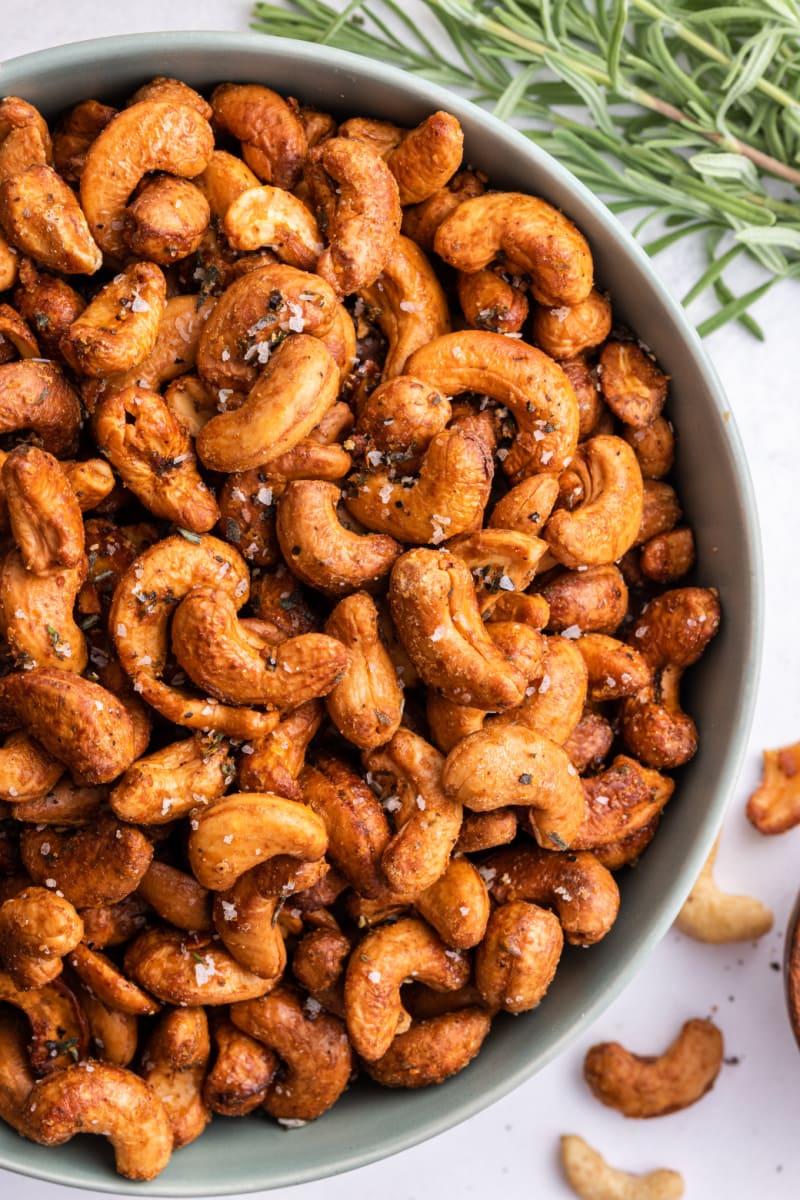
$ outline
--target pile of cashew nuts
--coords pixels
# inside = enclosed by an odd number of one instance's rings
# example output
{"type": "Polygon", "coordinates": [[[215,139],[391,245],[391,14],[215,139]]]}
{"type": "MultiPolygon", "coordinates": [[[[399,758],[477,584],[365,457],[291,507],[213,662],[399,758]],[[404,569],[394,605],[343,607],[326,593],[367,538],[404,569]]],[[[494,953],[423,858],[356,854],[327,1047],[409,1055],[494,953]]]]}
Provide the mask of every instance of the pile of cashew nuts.
{"type": "Polygon", "coordinates": [[[181,81],[154,78],[117,109],[90,98],[63,115],[55,129],[23,98],[0,102],[0,522],[0,723],[0,1115],[27,1139],[58,1146],[80,1131],[109,1137],[121,1175],[150,1180],[218,1114],[244,1115],[259,1109],[290,1128],[323,1115],[361,1072],[387,1087],[416,1088],[444,1081],[472,1061],[498,1014],[522,1014],[541,1003],[567,944],[588,948],[612,930],[621,900],[615,874],[644,854],[675,787],[669,773],[696,753],[698,729],[680,704],[680,679],[716,634],[721,614],[714,588],[685,585],[695,548],[671,482],[675,433],[663,411],[670,381],[628,329],[614,328],[609,298],[594,287],[590,247],[567,217],[536,196],[494,191],[480,171],[462,168],[462,130],[453,116],[437,111],[412,130],[360,117],[339,122],[257,84],[221,84],[207,100],[181,81]]]}

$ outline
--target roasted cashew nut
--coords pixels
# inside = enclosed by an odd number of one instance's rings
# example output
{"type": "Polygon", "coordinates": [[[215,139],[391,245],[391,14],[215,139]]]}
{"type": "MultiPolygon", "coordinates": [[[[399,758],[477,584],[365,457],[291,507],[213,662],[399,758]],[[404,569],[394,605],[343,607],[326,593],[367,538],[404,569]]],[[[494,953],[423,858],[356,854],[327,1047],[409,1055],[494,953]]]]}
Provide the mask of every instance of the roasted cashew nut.
{"type": "Polygon", "coordinates": [[[92,275],[102,266],[102,253],[90,230],[90,225],[73,191],[50,166],[38,163],[0,183],[0,221],[9,239],[19,251],[29,256],[45,267],[59,272],[92,275]]]}
{"type": "Polygon", "coordinates": [[[241,756],[238,775],[239,784],[245,791],[274,792],[293,800],[302,798],[297,780],[304,766],[307,747],[319,728],[324,712],[320,701],[309,701],[285,716],[272,732],[256,740],[249,748],[252,752],[241,756]]]}
{"type": "Polygon", "coordinates": [[[773,912],[755,897],[722,892],[715,880],[713,872],[717,849],[716,843],[674,923],[681,932],[698,941],[715,944],[725,944],[757,940],[773,929],[773,912]]]}
{"type": "Polygon", "coordinates": [[[307,142],[302,122],[294,109],[274,91],[257,84],[237,84],[227,83],[219,86],[213,92],[211,102],[215,124],[242,142],[242,152],[245,162],[261,180],[290,191],[298,182],[307,151],[307,142]]]}
{"type": "Polygon", "coordinates": [[[122,111],[101,131],[88,149],[80,183],[81,204],[92,232],[104,253],[115,259],[124,259],[125,206],[140,180],[149,173],[159,171],[190,179],[200,174],[208,163],[213,150],[213,135],[207,120],[192,106],[171,101],[143,100],[122,111]]]}
{"type": "Polygon", "coordinates": [[[29,887],[14,897],[7,899],[0,908],[0,960],[16,985],[22,989],[40,987],[56,978],[62,972],[62,959],[79,945],[84,933],[83,921],[71,903],[47,888],[29,887]]]}
{"type": "Polygon", "coordinates": [[[561,1138],[560,1152],[562,1165],[567,1179],[576,1194],[584,1200],[679,1200],[684,1194],[684,1184],[682,1176],[678,1172],[667,1169],[660,1169],[644,1174],[632,1174],[612,1167],[582,1138],[575,1135],[566,1135],[561,1138]]]}
{"type": "Polygon", "coordinates": [[[348,1033],[353,1047],[362,1058],[372,1063],[386,1053],[397,1034],[408,1031],[412,1020],[402,1004],[400,989],[404,981],[410,977],[437,990],[450,991],[463,986],[469,977],[469,963],[460,952],[446,949],[445,945],[427,924],[417,918],[405,918],[392,925],[382,926],[367,934],[355,947],[350,957],[345,983],[345,1003],[348,1033]]]}
{"type": "Polygon", "coordinates": [[[124,960],[125,970],[140,986],[165,1003],[176,1006],[218,1006],[262,996],[272,985],[271,981],[262,979],[244,968],[221,945],[211,942],[208,934],[197,934],[192,940],[179,930],[153,929],[140,935],[127,949],[124,960]]]}
{"type": "Polygon", "coordinates": [[[359,534],[346,527],[340,519],[336,509],[343,494],[335,484],[319,480],[300,480],[289,483],[278,504],[277,534],[283,555],[295,576],[326,594],[333,596],[376,585],[389,571],[403,548],[387,534],[359,534]]]}
{"type": "Polygon", "coordinates": [[[138,1043],[138,1018],[108,1007],[95,997],[92,992],[78,980],[76,986],[77,994],[89,1025],[92,1043],[97,1052],[97,1057],[103,1061],[122,1067],[128,1067],[136,1055],[138,1043]]]}
{"type": "Polygon", "coordinates": [[[635,648],[603,634],[590,633],[581,635],[576,641],[576,645],[586,664],[588,675],[588,697],[590,701],[601,702],[619,699],[637,692],[650,683],[651,671],[647,663],[635,648]]]}
{"type": "Polygon", "coordinates": [[[538,842],[545,849],[565,849],[571,845],[584,819],[584,795],[580,780],[565,751],[553,741],[520,725],[486,727],[470,735],[452,749],[446,760],[442,775],[442,787],[450,797],[473,811],[485,811],[512,805],[529,807],[531,826],[538,842]]]}
{"type": "Polygon", "coordinates": [[[154,1015],[161,1008],[153,999],[124,977],[107,957],[86,945],[80,944],[69,954],[69,965],[81,980],[101,1002],[116,1010],[136,1016],[154,1015]]]}
{"type": "Polygon", "coordinates": [[[580,478],[583,492],[582,502],[573,510],[559,509],[551,516],[543,533],[552,553],[558,561],[570,567],[601,565],[618,561],[636,541],[642,519],[643,485],[638,461],[627,443],[615,436],[597,436],[579,446],[569,469],[580,478]]]}
{"type": "Polygon", "coordinates": [[[503,1010],[515,1014],[531,1010],[539,1004],[553,979],[563,949],[563,935],[558,917],[547,909],[522,901],[511,901],[494,909],[489,919],[486,934],[475,954],[475,982],[485,1004],[493,1011],[503,1010]]]}
{"type": "Polygon", "coordinates": [[[283,262],[303,270],[312,270],[324,246],[316,220],[300,199],[280,187],[264,186],[249,189],[239,194],[227,207],[223,220],[223,228],[229,242],[235,250],[252,251],[265,247],[272,249],[283,262]]]}
{"type": "Polygon", "coordinates": [[[35,1081],[29,1062],[26,1044],[27,1038],[24,1021],[13,1011],[5,1010],[0,1015],[0,1118],[24,1137],[26,1130],[22,1110],[35,1081]]]}
{"type": "Polygon", "coordinates": [[[531,846],[499,850],[483,860],[481,869],[494,872],[490,889],[493,898],[501,905],[513,900],[523,900],[554,909],[559,917],[566,940],[573,945],[591,945],[605,937],[616,919],[620,904],[619,889],[610,872],[600,864],[593,854],[586,852],[562,853],[542,850],[531,846]]]}
{"type": "Polygon", "coordinates": [[[581,571],[563,571],[544,585],[539,593],[549,606],[548,629],[557,632],[576,630],[585,633],[594,632],[613,635],[624,619],[628,606],[628,589],[619,568],[613,564],[585,568],[581,571]]]}
{"type": "Polygon", "coordinates": [[[86,559],[74,567],[60,569],[38,576],[27,569],[18,550],[12,549],[0,561],[0,626],[12,655],[21,667],[55,668],[78,675],[85,669],[88,659],[86,640],[74,617],[75,601],[86,579],[86,559]]]}
{"type": "Polygon", "coordinates": [[[326,633],[340,642],[347,650],[348,659],[339,679],[326,698],[327,713],[343,735],[362,750],[370,750],[389,741],[399,727],[403,711],[403,691],[398,682],[394,666],[382,642],[378,611],[372,598],[364,592],[356,592],[338,602],[325,624],[326,633]]]}
{"type": "Polygon", "coordinates": [[[203,463],[211,469],[228,472],[249,470],[260,466],[290,450],[309,434],[336,400],[339,388],[339,374],[336,362],[320,339],[298,332],[279,345],[241,407],[214,417],[201,429],[197,437],[197,451],[203,463]]]}
{"type": "Polygon", "coordinates": [[[766,835],[779,834],[795,826],[800,820],[800,744],[795,744],[783,748],[763,751],[763,777],[760,786],[754,790],[748,799],[746,810],[747,818],[760,833],[766,835]]]}
{"type": "MultiPolygon", "coordinates": [[[[378,777],[388,776],[389,795],[394,797],[393,809],[396,832],[384,850],[381,859],[382,870],[396,897],[415,898],[432,886],[446,871],[461,827],[462,807],[460,800],[448,794],[443,787],[442,756],[419,735],[401,727],[389,743],[371,752],[364,760],[368,769],[378,777]]],[[[388,795],[384,803],[389,804],[388,795]]]]}
{"type": "Polygon", "coordinates": [[[396,1037],[387,1051],[377,1060],[368,1064],[366,1068],[371,1078],[384,1087],[405,1088],[417,1088],[440,1084],[466,1067],[477,1054],[490,1030],[491,1014],[479,1008],[466,1008],[457,1012],[445,1013],[427,1020],[415,1021],[409,1029],[396,1037]]]}
{"type": "Polygon", "coordinates": [[[228,951],[241,966],[271,983],[276,983],[282,977],[286,964],[286,953],[282,933],[277,919],[283,898],[280,894],[271,894],[262,886],[258,868],[243,873],[229,889],[217,893],[214,900],[213,918],[216,931],[228,951]]]}
{"type": "Polygon", "coordinates": [[[134,1180],[153,1179],[167,1165],[173,1148],[172,1128],[162,1102],[146,1082],[129,1070],[94,1060],[67,1067],[34,1084],[24,1109],[24,1118],[29,1136],[39,1144],[51,1146],[63,1145],[77,1133],[95,1132],[108,1137],[114,1149],[117,1173],[134,1180]]]}
{"type": "Polygon", "coordinates": [[[722,1034],[710,1020],[694,1019],[684,1024],[679,1034],[664,1053],[657,1057],[635,1055],[617,1043],[604,1043],[593,1046],[584,1058],[584,1074],[586,1081],[597,1099],[628,1117],[641,1118],[655,1117],[682,1110],[699,1100],[713,1086],[722,1065],[724,1051],[722,1034]]]}
{"type": "Polygon", "coordinates": [[[163,1104],[172,1130],[173,1148],[178,1149],[199,1137],[211,1119],[211,1113],[203,1096],[203,1086],[211,1050],[207,1016],[202,1008],[172,1009],[162,1015],[146,1044],[142,1062],[142,1077],[163,1104]]]}
{"type": "Polygon", "coordinates": [[[308,862],[321,858],[327,848],[327,834],[322,819],[307,806],[270,793],[234,793],[218,801],[211,807],[197,812],[189,839],[189,856],[193,872],[201,885],[220,892],[231,886],[243,872],[276,855],[289,855],[308,862]]]}
{"type": "Polygon", "coordinates": [[[215,801],[223,795],[234,772],[228,745],[196,735],[191,738],[169,744],[160,750],[136,760],[126,771],[109,796],[109,802],[113,811],[123,820],[142,825],[161,825],[185,816],[195,807],[215,801]]]}
{"type": "Polygon", "coordinates": [[[519,286],[515,286],[495,270],[485,268],[473,273],[458,272],[457,282],[458,298],[467,323],[470,327],[502,334],[517,333],[521,331],[528,316],[529,308],[527,298],[519,286]]]}
{"type": "Polygon", "coordinates": [[[155,175],[143,182],[125,212],[125,238],[130,251],[139,258],[164,265],[186,258],[198,249],[210,220],[210,207],[202,191],[193,182],[170,175],[155,175]]]}
{"type": "Polygon", "coordinates": [[[517,424],[517,434],[503,462],[503,469],[514,483],[537,472],[561,472],[576,453],[579,421],[577,400],[567,377],[561,368],[546,355],[532,346],[491,332],[466,330],[441,336],[415,352],[405,364],[404,371],[447,395],[470,392],[487,395],[509,409],[517,424]]]}
{"type": "Polygon", "coordinates": [[[593,708],[587,705],[578,723],[568,737],[562,744],[579,773],[583,775],[592,767],[597,771],[601,770],[615,738],[613,727],[607,718],[593,708]]]}
{"type": "Polygon", "coordinates": [[[409,238],[400,236],[376,280],[360,290],[360,298],[374,313],[374,320],[389,343],[381,377],[385,382],[404,373],[406,363],[412,352],[451,330],[448,303],[440,282],[423,250],[409,238]]]}
{"type": "Polygon", "coordinates": [[[178,605],[172,622],[172,649],[178,662],[201,690],[228,703],[276,706],[283,710],[291,710],[308,701],[327,694],[341,680],[349,661],[347,648],[334,637],[311,632],[275,645],[238,620],[235,601],[221,588],[194,588],[178,605]]]}
{"type": "Polygon", "coordinates": [[[346,966],[352,947],[350,939],[341,933],[325,929],[316,929],[304,935],[295,950],[292,960],[292,973],[314,1001],[327,1011],[341,1018],[345,1017],[344,994],[343,989],[346,966]]]}
{"type": "Polygon", "coordinates": [[[216,729],[224,733],[245,738],[267,733],[277,722],[277,715],[225,706],[209,698],[199,699],[188,690],[163,683],[161,678],[166,664],[168,651],[168,624],[175,605],[195,587],[207,585],[221,588],[243,605],[249,594],[248,571],[239,553],[228,544],[210,536],[191,535],[196,541],[177,536],[165,538],[139,556],[124,575],[115,592],[109,618],[109,624],[121,665],[144,700],[175,723],[202,730],[216,729]]]}
{"type": "Polygon", "coordinates": [[[391,834],[387,819],[376,796],[364,780],[340,760],[331,755],[317,756],[314,764],[303,768],[298,780],[301,799],[324,821],[328,839],[328,857],[335,868],[340,871],[359,894],[369,898],[380,897],[386,885],[380,866],[382,856],[390,840],[391,834]]]}
{"type": "Polygon", "coordinates": [[[52,827],[39,825],[23,829],[20,842],[21,857],[32,879],[37,883],[60,892],[79,909],[116,903],[134,891],[153,860],[153,847],[147,838],[133,826],[122,825],[110,816],[103,816],[92,825],[61,833],[52,827]]]}
{"type": "Polygon", "coordinates": [[[465,200],[439,225],[434,238],[434,248],[443,259],[456,269],[473,272],[488,266],[501,255],[517,272],[531,275],[531,292],[539,304],[551,307],[575,305],[586,299],[592,289],[593,269],[591,253],[584,237],[562,213],[537,197],[516,193],[494,192],[465,200]]]}
{"type": "Polygon", "coordinates": [[[4,434],[20,430],[31,430],[40,438],[43,449],[58,457],[67,456],[76,450],[81,420],[80,402],[74,390],[64,377],[59,367],[49,362],[40,362],[29,359],[0,365],[0,433],[4,434]]]}
{"type": "Polygon", "coordinates": [[[659,417],[667,396],[668,378],[636,342],[610,342],[603,347],[600,356],[600,382],[604,399],[613,413],[627,425],[637,429],[644,429],[659,417]]]}
{"type": "Polygon", "coordinates": [[[28,1048],[28,1061],[35,1077],[49,1074],[85,1057],[88,1046],[88,1028],[85,1016],[75,995],[60,979],[34,989],[18,988],[7,971],[0,971],[0,1002],[12,1005],[24,1013],[30,1025],[31,1037],[28,1048]]]}
{"type": "Polygon", "coordinates": [[[273,1051],[237,1028],[226,1018],[212,1026],[212,1040],[216,1050],[214,1065],[206,1076],[203,1086],[203,1098],[213,1112],[228,1116],[244,1116],[262,1105],[278,1066],[278,1059],[273,1051]]]}
{"type": "Polygon", "coordinates": [[[305,1012],[297,996],[281,987],[258,1000],[231,1006],[230,1016],[236,1027],[274,1050],[285,1065],[285,1075],[271,1084],[264,1103],[265,1110],[280,1121],[314,1120],[330,1108],[343,1092],[349,1080],[352,1067],[352,1055],[343,1023],[331,1014],[320,1013],[313,1018],[305,1012]]]}
{"type": "Polygon", "coordinates": [[[610,333],[612,324],[611,307],[607,297],[593,289],[584,300],[571,306],[538,307],[534,313],[532,325],[533,341],[546,353],[558,361],[573,359],[604,342],[610,333]]]}
{"type": "Polygon", "coordinates": [[[490,903],[486,885],[478,868],[465,857],[454,857],[440,877],[414,900],[414,908],[434,928],[445,943],[457,949],[469,949],[479,944],[485,934],[490,912],[490,903]]]}
{"type": "Polygon", "coordinates": [[[180,929],[190,932],[209,931],[212,924],[211,899],[209,892],[204,888],[189,874],[160,861],[154,860],[140,880],[136,894],[154,909],[163,920],[180,929]]]}
{"type": "Polygon", "coordinates": [[[212,154],[204,170],[193,182],[204,194],[209,204],[212,216],[221,222],[231,204],[244,192],[259,186],[259,179],[250,169],[244,161],[225,151],[215,149],[212,154]]]}
{"type": "Polygon", "coordinates": [[[60,348],[69,365],[80,374],[96,377],[128,371],[144,361],[154,348],[166,303],[166,282],[160,267],[150,262],[135,262],[102,288],[62,336],[60,348]]]}
{"type": "Polygon", "coordinates": [[[573,850],[596,850],[634,835],[656,819],[673,794],[675,784],[672,779],[642,765],[636,760],[623,755],[617,755],[610,766],[597,775],[584,778],[582,782],[586,801],[584,819],[572,843],[573,850]]]}
{"type": "Polygon", "coordinates": [[[35,739],[22,732],[17,732],[6,737],[0,751],[0,799],[15,805],[17,819],[25,819],[21,814],[21,807],[27,803],[47,796],[58,782],[64,772],[64,766],[44,749],[35,739]]]}

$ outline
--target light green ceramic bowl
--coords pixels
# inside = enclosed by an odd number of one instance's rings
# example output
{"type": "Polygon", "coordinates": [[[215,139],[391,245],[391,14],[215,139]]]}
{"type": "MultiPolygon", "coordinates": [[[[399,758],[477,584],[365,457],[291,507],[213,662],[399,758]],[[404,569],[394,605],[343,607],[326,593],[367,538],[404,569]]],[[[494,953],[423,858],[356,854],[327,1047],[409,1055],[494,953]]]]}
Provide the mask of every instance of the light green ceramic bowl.
{"type": "Polygon", "coordinates": [[[468,1069],[441,1087],[403,1094],[358,1082],[322,1120],[288,1134],[259,1116],[237,1121],[217,1118],[198,1142],[180,1151],[152,1184],[130,1184],[114,1175],[110,1149],[101,1138],[77,1138],[61,1149],[44,1149],[22,1140],[11,1129],[0,1128],[0,1166],[65,1185],[149,1196],[191,1196],[252,1191],[311,1180],[347,1170],[395,1153],[442,1131],[498,1100],[568,1047],[632,977],[671,924],[711,846],[739,769],[754,703],[762,621],[762,576],[755,506],[743,450],[718,381],[695,334],[645,256],[604,206],[565,169],[525,138],[449,92],[381,64],[324,47],[231,33],[171,33],[105,39],[60,47],[3,64],[0,91],[24,96],[51,117],[81,98],[119,99],[156,74],[173,75],[202,88],[221,81],[258,81],[309,104],[343,115],[371,115],[411,127],[436,108],[448,109],[460,119],[466,135],[465,160],[488,173],[493,185],[541,194],[569,214],[591,242],[599,284],[611,292],[616,317],[630,323],[672,378],[670,412],[680,433],[678,471],[680,493],[697,539],[700,583],[719,587],[724,615],[722,631],[693,675],[685,697],[702,733],[700,754],[682,775],[678,791],[639,870],[624,874],[620,917],[610,935],[590,951],[567,949],[547,998],[537,1010],[514,1020],[499,1019],[480,1055],[468,1069]]]}

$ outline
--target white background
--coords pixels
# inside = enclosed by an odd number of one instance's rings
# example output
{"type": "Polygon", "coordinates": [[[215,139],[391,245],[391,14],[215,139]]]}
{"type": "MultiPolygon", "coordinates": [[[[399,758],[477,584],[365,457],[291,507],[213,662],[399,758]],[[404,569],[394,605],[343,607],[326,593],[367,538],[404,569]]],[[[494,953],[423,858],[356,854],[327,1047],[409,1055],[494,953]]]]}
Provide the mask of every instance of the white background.
{"type": "MultiPolygon", "coordinates": [[[[760,750],[800,739],[800,638],[797,627],[800,574],[797,515],[800,486],[800,402],[797,365],[800,286],[790,282],[772,290],[755,310],[768,335],[761,345],[732,325],[709,338],[706,345],[724,384],[748,453],[763,534],[767,597],[764,660],[758,704],[744,771],[731,798],[716,871],[724,889],[754,893],[775,910],[775,930],[757,945],[707,948],[671,931],[626,991],[564,1056],[489,1110],[427,1144],[337,1179],[269,1193],[276,1200],[438,1200],[442,1197],[497,1197],[501,1200],[564,1200],[572,1194],[558,1172],[557,1147],[560,1133],[580,1132],[616,1165],[639,1171],[665,1165],[683,1172],[689,1196],[701,1200],[776,1200],[800,1195],[800,1144],[797,1115],[800,1098],[800,1059],[784,1015],[782,974],[773,967],[781,961],[784,929],[800,880],[800,830],[764,840],[745,822],[744,805],[760,774],[760,750]],[[659,1053],[688,1017],[713,1015],[725,1034],[726,1054],[739,1062],[725,1066],[712,1093],[686,1112],[647,1122],[630,1122],[595,1102],[581,1080],[584,1050],[597,1041],[617,1039],[640,1053],[659,1053]]],[[[234,0],[142,0],[126,4],[81,0],[3,0],[0,33],[4,58],[92,36],[163,29],[247,29],[250,5],[234,0]]],[[[19,1200],[67,1200],[65,1189],[0,1172],[0,1191],[19,1200]]],[[[655,264],[667,285],[679,297],[696,278],[685,249],[660,255],[655,264]]],[[[422,7],[408,0],[406,12],[422,7]]]]}

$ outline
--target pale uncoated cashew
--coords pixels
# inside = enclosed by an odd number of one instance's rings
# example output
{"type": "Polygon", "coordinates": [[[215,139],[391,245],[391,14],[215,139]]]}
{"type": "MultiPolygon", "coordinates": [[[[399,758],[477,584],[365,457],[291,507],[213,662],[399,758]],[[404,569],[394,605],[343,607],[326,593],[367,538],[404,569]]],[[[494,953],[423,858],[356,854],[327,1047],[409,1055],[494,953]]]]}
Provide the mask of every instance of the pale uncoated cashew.
{"type": "Polygon", "coordinates": [[[402,554],[392,570],[389,594],[393,622],[405,649],[423,680],[447,699],[487,710],[512,708],[524,699],[527,682],[522,674],[507,662],[490,637],[480,617],[471,573],[462,560],[446,551],[415,549],[402,554]]]}
{"type": "Polygon", "coordinates": [[[39,163],[0,184],[0,220],[10,241],[21,251],[46,267],[56,271],[92,275],[102,266],[102,252],[90,231],[90,227],[73,191],[49,165],[39,163]]]}
{"type": "Polygon", "coordinates": [[[432,340],[450,331],[450,316],[446,297],[437,276],[424,252],[410,239],[400,235],[389,258],[375,281],[360,291],[361,298],[375,313],[374,319],[389,343],[381,377],[385,382],[404,373],[406,363],[412,353],[432,340]]]}
{"type": "Polygon", "coordinates": [[[154,263],[136,262],[126,268],[100,291],[67,330],[60,341],[60,349],[67,361],[78,373],[95,377],[128,371],[144,361],[153,349],[166,303],[166,281],[160,268],[154,263]]]}
{"type": "Polygon", "coordinates": [[[679,1200],[684,1194],[684,1184],[682,1176],[678,1172],[667,1169],[660,1169],[644,1174],[635,1175],[612,1167],[582,1138],[575,1135],[565,1135],[561,1137],[560,1151],[562,1165],[568,1181],[578,1196],[585,1200],[679,1200]]]}
{"type": "Polygon", "coordinates": [[[202,885],[216,891],[226,890],[245,871],[278,854],[287,854],[305,861],[312,861],[321,858],[327,848],[327,834],[322,819],[304,805],[270,793],[234,793],[220,800],[210,808],[197,812],[189,840],[189,857],[195,876],[202,885]]]}
{"type": "Polygon", "coordinates": [[[348,661],[339,680],[326,697],[326,707],[329,715],[340,732],[362,750],[370,750],[389,741],[399,727],[403,710],[403,692],[390,657],[382,642],[378,612],[371,597],[363,592],[356,592],[338,602],[325,624],[326,633],[341,642],[347,649],[348,661]]]}
{"type": "Polygon", "coordinates": [[[335,484],[320,480],[297,480],[288,484],[279,502],[277,525],[277,535],[285,560],[291,567],[292,574],[326,594],[336,596],[362,588],[374,587],[389,571],[403,549],[395,539],[385,534],[357,534],[342,523],[336,510],[343,494],[335,484]]]}
{"type": "Polygon", "coordinates": [[[681,932],[694,939],[705,943],[722,944],[757,940],[772,929],[774,920],[772,911],[755,897],[722,892],[713,876],[717,847],[716,843],[674,923],[681,932]]]}
{"type": "Polygon", "coordinates": [[[327,694],[341,679],[349,661],[348,651],[338,639],[321,634],[309,633],[275,645],[238,619],[235,603],[222,588],[194,588],[177,607],[172,625],[172,647],[177,661],[200,689],[226,702],[236,704],[272,705],[283,710],[291,710],[310,700],[327,694]]]}
{"type": "Polygon", "coordinates": [[[197,438],[197,451],[203,463],[212,469],[225,472],[249,470],[262,465],[291,449],[310,433],[337,398],[339,387],[339,374],[336,362],[321,340],[298,332],[285,340],[273,353],[263,373],[240,408],[214,417],[202,428],[197,438]]]}
{"type": "Polygon", "coordinates": [[[56,668],[36,668],[32,670],[6,676],[0,683],[0,718],[13,728],[24,725],[50,753],[68,766],[76,782],[88,784],[104,783],[115,778],[130,765],[135,755],[133,725],[127,712],[115,696],[99,685],[56,668]]]}
{"type": "Polygon", "coordinates": [[[367,1062],[379,1059],[389,1048],[395,1036],[409,1029],[412,1020],[401,1002],[400,987],[410,977],[436,990],[450,991],[463,986],[469,977],[469,965],[466,958],[457,951],[449,950],[428,925],[416,918],[407,918],[368,933],[355,947],[349,961],[345,983],[345,1002],[348,1032],[354,1048],[367,1062]]]}
{"type": "Polygon", "coordinates": [[[352,1068],[352,1055],[343,1023],[331,1014],[321,1013],[312,1018],[305,1013],[298,997],[284,988],[280,988],[258,1000],[231,1006],[230,1018],[238,1028],[274,1050],[285,1065],[285,1075],[270,1084],[264,1103],[265,1110],[280,1121],[314,1120],[330,1108],[347,1086],[352,1068]]]}
{"type": "Polygon", "coordinates": [[[605,1043],[594,1046],[587,1052],[584,1062],[584,1076],[596,1098],[630,1118],[650,1118],[682,1110],[700,1099],[713,1085],[722,1066],[724,1048],[722,1034],[710,1020],[693,1019],[686,1022],[678,1035],[665,1052],[659,1056],[637,1056],[616,1043],[605,1043]]]}
{"type": "Polygon", "coordinates": [[[442,782],[445,791],[450,797],[474,811],[485,811],[510,805],[522,805],[530,808],[530,819],[537,841],[546,849],[564,849],[570,845],[582,823],[584,815],[584,796],[580,780],[565,751],[549,739],[522,726],[510,725],[483,729],[471,734],[450,751],[443,769],[442,782]]]}
{"type": "Polygon", "coordinates": [[[83,922],[73,906],[68,901],[45,888],[28,887],[14,897],[7,899],[0,908],[0,959],[16,985],[21,988],[37,988],[55,979],[62,971],[62,959],[79,944],[84,934],[83,922]]]}
{"type": "Polygon", "coordinates": [[[277,715],[225,706],[207,697],[199,699],[186,689],[166,685],[161,679],[168,656],[168,624],[175,605],[195,587],[207,585],[220,587],[243,605],[249,596],[249,574],[243,559],[233,547],[214,537],[194,535],[196,542],[177,536],[165,538],[139,556],[124,575],[115,592],[109,618],[109,625],[122,667],[132,680],[134,689],[152,706],[175,723],[202,730],[214,729],[244,738],[267,733],[277,722],[277,715]]]}
{"type": "Polygon", "coordinates": [[[172,1131],[173,1148],[178,1149],[199,1137],[212,1117],[203,1095],[203,1084],[210,1055],[210,1043],[207,1016],[202,1008],[173,1009],[162,1015],[146,1044],[142,1060],[142,1077],[164,1105],[172,1131]]]}
{"type": "Polygon", "coordinates": [[[98,135],[89,148],[80,182],[81,204],[92,232],[104,253],[115,259],[123,259],[125,255],[124,232],[125,205],[138,183],[147,174],[158,170],[189,179],[201,174],[213,152],[213,134],[206,119],[191,106],[167,101],[146,100],[137,103],[118,114],[98,135]]]}
{"type": "Polygon", "coordinates": [[[515,483],[536,472],[560,473],[576,452],[579,421],[577,401],[571,385],[563,370],[546,355],[532,346],[491,332],[466,330],[437,338],[411,355],[403,371],[449,395],[470,391],[487,395],[509,409],[517,422],[517,435],[503,462],[503,470],[515,483]]]}
{"type": "Polygon", "coordinates": [[[641,524],[643,499],[643,483],[638,462],[629,445],[620,438],[602,435],[580,444],[569,468],[581,481],[583,492],[582,502],[574,510],[559,509],[550,517],[543,535],[558,561],[570,567],[601,565],[617,561],[634,544],[641,524]]]}
{"type": "Polygon", "coordinates": [[[434,249],[450,265],[462,271],[473,272],[488,266],[501,255],[518,272],[530,275],[532,292],[538,303],[550,307],[577,304],[586,299],[592,288],[593,268],[590,250],[583,236],[565,216],[540,198],[517,193],[495,192],[465,200],[439,225],[434,240],[434,249]]]}
{"type": "Polygon", "coordinates": [[[79,1132],[91,1132],[107,1136],[114,1148],[117,1171],[126,1178],[142,1180],[155,1178],[169,1161],[173,1146],[172,1132],[168,1116],[160,1099],[144,1081],[127,1069],[96,1061],[66,1067],[34,1085],[23,1110],[28,1136],[40,1144],[50,1146],[63,1145],[79,1132]]]}

